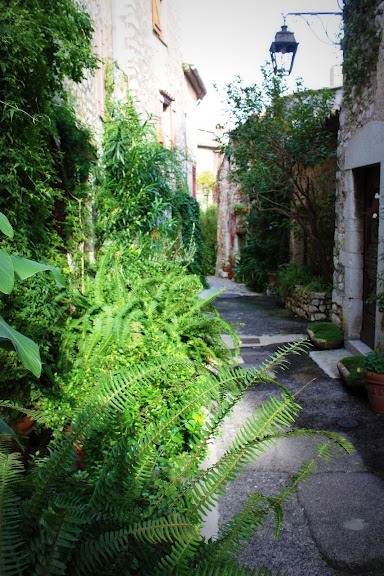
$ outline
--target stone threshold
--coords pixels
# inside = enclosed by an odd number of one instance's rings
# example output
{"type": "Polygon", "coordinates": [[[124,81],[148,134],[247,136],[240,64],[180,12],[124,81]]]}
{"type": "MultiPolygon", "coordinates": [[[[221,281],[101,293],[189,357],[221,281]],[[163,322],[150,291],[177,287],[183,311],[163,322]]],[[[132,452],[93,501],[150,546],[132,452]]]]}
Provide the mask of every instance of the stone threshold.
{"type": "MultiPolygon", "coordinates": [[[[281,344],[285,343],[294,342],[303,339],[308,339],[308,334],[278,334],[276,335],[263,335],[259,336],[251,335],[239,335],[241,341],[240,348],[250,348],[266,346],[273,344],[281,344]]],[[[222,334],[221,336],[223,340],[228,347],[233,350],[234,346],[233,341],[231,336],[227,334],[222,334]]]]}

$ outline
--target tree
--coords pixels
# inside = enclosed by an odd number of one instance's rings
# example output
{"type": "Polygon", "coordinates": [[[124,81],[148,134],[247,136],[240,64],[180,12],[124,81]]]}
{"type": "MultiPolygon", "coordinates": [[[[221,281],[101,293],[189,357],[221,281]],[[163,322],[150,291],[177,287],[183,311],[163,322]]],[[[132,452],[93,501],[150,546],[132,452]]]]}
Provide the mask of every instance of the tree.
{"type": "Polygon", "coordinates": [[[248,197],[253,209],[261,213],[274,213],[276,218],[280,214],[282,226],[289,226],[300,231],[307,244],[307,263],[311,265],[313,272],[329,279],[332,274],[332,247],[334,223],[334,194],[336,135],[337,123],[332,116],[333,93],[329,90],[307,91],[298,82],[296,92],[288,97],[283,79],[272,75],[268,70],[263,69],[264,77],[262,88],[255,86],[243,87],[240,78],[227,86],[227,97],[234,121],[234,127],[230,135],[230,152],[233,156],[234,166],[231,175],[248,197]]]}
{"type": "Polygon", "coordinates": [[[210,199],[210,195],[212,195],[214,189],[217,184],[217,180],[213,172],[209,171],[204,171],[198,175],[197,180],[197,187],[199,191],[202,195],[204,199],[204,210],[208,207],[210,199]]]}

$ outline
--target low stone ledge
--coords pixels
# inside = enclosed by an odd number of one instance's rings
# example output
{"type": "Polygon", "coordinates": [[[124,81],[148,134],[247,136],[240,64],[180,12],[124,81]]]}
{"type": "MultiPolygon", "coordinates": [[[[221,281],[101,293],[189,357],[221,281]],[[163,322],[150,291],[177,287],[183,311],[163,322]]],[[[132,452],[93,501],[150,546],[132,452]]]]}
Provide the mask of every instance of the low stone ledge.
{"type": "Polygon", "coordinates": [[[330,321],[332,314],[332,297],[331,293],[324,292],[320,293],[307,291],[304,287],[298,285],[295,289],[295,293],[287,298],[285,304],[287,308],[300,317],[305,318],[311,321],[330,321]]]}

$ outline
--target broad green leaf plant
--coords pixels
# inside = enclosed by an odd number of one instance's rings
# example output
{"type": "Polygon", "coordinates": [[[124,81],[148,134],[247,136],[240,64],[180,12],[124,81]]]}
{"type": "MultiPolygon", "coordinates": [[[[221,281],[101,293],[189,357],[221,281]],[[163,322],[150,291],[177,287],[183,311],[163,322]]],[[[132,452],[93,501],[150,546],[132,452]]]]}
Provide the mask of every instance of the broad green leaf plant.
{"type": "MultiPolygon", "coordinates": [[[[31,260],[17,256],[10,255],[5,249],[0,249],[0,291],[5,294],[10,294],[13,289],[15,281],[26,279],[41,271],[50,271],[54,276],[56,283],[60,286],[65,287],[65,278],[57,268],[31,260]]],[[[14,329],[0,316],[0,345],[4,345],[7,342],[12,344],[18,354],[21,361],[25,368],[31,371],[35,376],[39,377],[41,373],[41,361],[38,347],[36,343],[29,338],[14,329]]],[[[0,213],[0,229],[3,234],[10,238],[14,237],[14,231],[7,217],[2,213],[0,213]]]]}

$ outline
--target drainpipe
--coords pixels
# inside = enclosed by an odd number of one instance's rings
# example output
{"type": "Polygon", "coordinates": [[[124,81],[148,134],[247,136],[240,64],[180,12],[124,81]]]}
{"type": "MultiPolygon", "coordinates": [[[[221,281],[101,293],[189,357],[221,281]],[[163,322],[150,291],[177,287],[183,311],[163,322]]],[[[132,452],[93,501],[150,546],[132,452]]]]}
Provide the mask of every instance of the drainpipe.
{"type": "Polygon", "coordinates": [[[113,76],[113,90],[114,104],[116,105],[118,101],[118,73],[116,64],[117,56],[117,11],[116,6],[117,0],[111,0],[112,4],[111,5],[112,32],[112,54],[113,76]]]}

